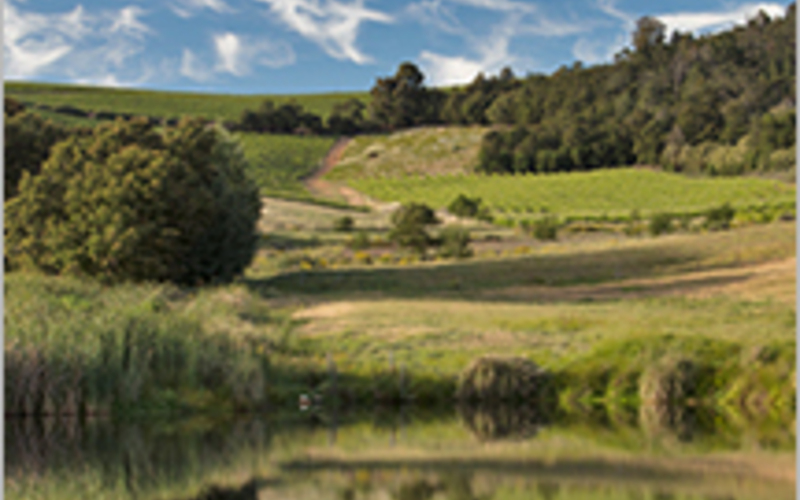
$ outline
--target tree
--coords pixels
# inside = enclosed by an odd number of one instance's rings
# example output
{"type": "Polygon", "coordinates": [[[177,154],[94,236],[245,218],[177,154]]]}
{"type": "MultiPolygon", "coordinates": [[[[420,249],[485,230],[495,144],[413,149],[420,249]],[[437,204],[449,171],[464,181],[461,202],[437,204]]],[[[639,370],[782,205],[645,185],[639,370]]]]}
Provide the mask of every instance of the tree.
{"type": "Polygon", "coordinates": [[[637,22],[637,26],[633,36],[633,44],[637,52],[644,54],[649,53],[652,47],[663,44],[666,32],[666,25],[658,19],[650,17],[642,17],[637,22]]]}
{"type": "Polygon", "coordinates": [[[427,249],[434,241],[430,235],[426,232],[426,226],[439,223],[433,210],[424,204],[411,203],[402,206],[392,214],[391,220],[393,227],[389,235],[390,240],[403,247],[412,249],[421,255],[423,255],[427,249]]]}
{"type": "Polygon", "coordinates": [[[4,126],[5,139],[4,178],[4,198],[8,200],[16,195],[19,182],[26,171],[31,175],[37,175],[41,169],[41,165],[50,155],[51,148],[57,143],[65,139],[70,135],[70,131],[63,127],[32,113],[20,112],[12,115],[6,114],[4,126]]]}
{"type": "Polygon", "coordinates": [[[100,125],[90,137],[72,137],[54,147],[52,155],[43,165],[41,176],[24,174],[17,197],[6,203],[6,258],[12,266],[36,268],[48,273],[74,273],[96,277],[106,282],[155,280],[188,284],[229,281],[242,272],[253,256],[258,238],[254,228],[261,212],[257,187],[245,176],[245,160],[240,148],[222,129],[207,125],[201,120],[184,120],[175,128],[157,132],[145,118],[100,125]]]}
{"type": "Polygon", "coordinates": [[[399,67],[395,75],[387,78],[379,78],[370,92],[372,99],[369,105],[369,113],[372,120],[389,129],[395,129],[435,122],[438,117],[438,108],[430,104],[439,100],[437,93],[430,92],[423,86],[424,76],[415,65],[409,62],[404,62],[399,67]]]}

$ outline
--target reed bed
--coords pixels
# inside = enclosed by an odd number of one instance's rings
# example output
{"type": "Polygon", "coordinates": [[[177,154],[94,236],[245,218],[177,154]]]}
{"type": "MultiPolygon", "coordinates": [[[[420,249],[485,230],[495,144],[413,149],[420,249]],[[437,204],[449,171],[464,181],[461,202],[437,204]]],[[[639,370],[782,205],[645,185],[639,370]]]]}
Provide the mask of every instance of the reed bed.
{"type": "Polygon", "coordinates": [[[229,410],[254,409],[264,406],[269,365],[266,350],[249,339],[210,331],[196,315],[179,307],[180,290],[168,286],[150,285],[133,285],[108,288],[74,279],[17,274],[6,276],[5,355],[5,411],[7,415],[83,415],[202,409],[229,410]]]}

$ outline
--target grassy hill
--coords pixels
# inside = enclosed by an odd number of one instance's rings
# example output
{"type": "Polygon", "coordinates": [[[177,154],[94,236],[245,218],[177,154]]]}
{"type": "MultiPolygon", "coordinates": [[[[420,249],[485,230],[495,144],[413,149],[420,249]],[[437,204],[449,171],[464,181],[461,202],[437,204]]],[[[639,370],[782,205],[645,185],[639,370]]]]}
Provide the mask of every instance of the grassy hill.
{"type": "Polygon", "coordinates": [[[264,99],[271,99],[277,104],[294,100],[308,111],[326,117],[336,103],[352,98],[356,98],[366,101],[369,97],[368,92],[352,93],[338,93],[303,95],[234,95],[105,88],[100,87],[19,82],[5,82],[5,95],[26,103],[54,106],[68,105],[87,111],[110,111],[120,113],[130,113],[163,117],[176,117],[185,115],[200,116],[222,120],[237,120],[243,110],[256,108],[264,99]]]}
{"type": "Polygon", "coordinates": [[[471,173],[476,165],[482,137],[489,128],[476,127],[433,127],[417,128],[387,135],[358,136],[348,145],[336,167],[325,177],[332,180],[397,178],[416,175],[442,175],[471,173]]]}

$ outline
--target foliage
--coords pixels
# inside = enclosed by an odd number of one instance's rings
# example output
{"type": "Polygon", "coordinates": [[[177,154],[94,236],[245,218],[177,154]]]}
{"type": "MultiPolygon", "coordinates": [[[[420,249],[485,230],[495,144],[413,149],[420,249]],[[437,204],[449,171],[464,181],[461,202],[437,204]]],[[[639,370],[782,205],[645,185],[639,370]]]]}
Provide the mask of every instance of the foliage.
{"type": "Polygon", "coordinates": [[[528,402],[535,402],[541,398],[548,396],[551,388],[551,376],[533,362],[524,358],[503,358],[486,356],[475,360],[460,374],[456,397],[463,401],[474,401],[497,402],[501,401],[528,402]]]}
{"type": "Polygon", "coordinates": [[[370,92],[371,98],[368,108],[370,119],[379,125],[389,130],[408,127],[436,122],[438,113],[437,107],[442,95],[440,91],[432,91],[423,86],[424,76],[416,66],[409,62],[403,62],[393,77],[379,78],[370,92]]]}
{"type": "Polygon", "coordinates": [[[23,112],[25,110],[25,106],[17,100],[11,98],[5,97],[4,100],[4,114],[8,117],[13,117],[18,114],[23,112]]]}
{"type": "Polygon", "coordinates": [[[470,246],[471,237],[469,231],[464,228],[454,226],[450,226],[443,229],[439,237],[439,248],[438,253],[441,257],[448,258],[464,258],[472,256],[473,252],[470,246]]]}
{"type": "Polygon", "coordinates": [[[481,198],[471,198],[461,194],[448,205],[447,210],[452,214],[461,217],[466,217],[473,218],[478,215],[481,207],[481,198]]]}
{"type": "Polygon", "coordinates": [[[558,230],[560,226],[558,219],[555,216],[549,215],[542,218],[535,220],[533,224],[533,236],[539,240],[546,241],[553,241],[557,239],[558,230]]]}
{"type": "Polygon", "coordinates": [[[706,213],[706,227],[711,230],[725,230],[729,229],[735,214],[735,210],[727,203],[717,207],[710,208],[706,213]]]}
{"type": "Polygon", "coordinates": [[[22,177],[19,196],[6,203],[6,257],[11,265],[36,268],[49,273],[75,272],[111,281],[128,280],[151,280],[193,284],[200,282],[229,281],[242,272],[253,256],[257,241],[255,226],[260,214],[260,202],[256,187],[245,175],[245,160],[238,146],[220,129],[207,126],[200,120],[185,120],[177,128],[159,132],[144,119],[99,126],[89,138],[72,137],[58,145],[42,168],[42,175],[22,177]]]}
{"type": "Polygon", "coordinates": [[[34,177],[40,172],[42,164],[50,155],[52,147],[57,143],[67,138],[71,131],[35,114],[18,111],[14,111],[12,105],[12,115],[6,114],[4,122],[4,142],[5,146],[4,167],[4,191],[5,199],[9,200],[17,194],[19,183],[25,172],[34,177]]]}
{"type": "Polygon", "coordinates": [[[294,133],[311,134],[318,134],[323,130],[322,119],[317,115],[303,111],[303,107],[295,102],[284,103],[277,106],[272,100],[266,99],[255,111],[247,110],[243,111],[238,123],[234,125],[232,129],[250,132],[290,134],[294,133]]]}
{"type": "Polygon", "coordinates": [[[393,213],[391,219],[393,227],[389,235],[389,239],[402,247],[410,248],[419,254],[424,254],[427,247],[434,243],[433,239],[426,231],[426,225],[436,224],[439,222],[436,217],[432,209],[426,205],[417,203],[410,203],[402,206],[393,213]]]}
{"type": "Polygon", "coordinates": [[[655,236],[670,233],[674,230],[673,219],[673,215],[666,213],[656,213],[651,217],[648,228],[651,235],[655,236]]]}
{"type": "Polygon", "coordinates": [[[361,250],[369,248],[371,245],[370,239],[368,233],[362,230],[360,230],[353,234],[348,244],[349,247],[354,250],[361,250]]]}
{"type": "Polygon", "coordinates": [[[342,216],[342,217],[335,219],[333,227],[335,231],[344,232],[351,232],[354,228],[354,219],[350,216],[342,216]]]}

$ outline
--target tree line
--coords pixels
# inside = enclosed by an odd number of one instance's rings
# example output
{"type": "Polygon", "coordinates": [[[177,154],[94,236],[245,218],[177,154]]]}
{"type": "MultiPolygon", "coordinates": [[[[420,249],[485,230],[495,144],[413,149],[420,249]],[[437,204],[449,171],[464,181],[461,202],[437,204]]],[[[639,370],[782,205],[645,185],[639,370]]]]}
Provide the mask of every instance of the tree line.
{"type": "Polygon", "coordinates": [[[745,25],[721,33],[698,37],[676,32],[667,40],[665,24],[651,17],[640,18],[632,35],[632,47],[618,52],[613,63],[585,68],[579,61],[550,75],[534,74],[518,79],[508,67],[495,76],[478,75],[471,83],[459,88],[442,89],[425,87],[425,75],[411,62],[402,63],[395,74],[376,80],[367,105],[355,99],[337,105],[326,121],[292,103],[276,106],[266,101],[259,110],[245,111],[235,127],[241,130],[278,133],[354,134],[391,131],[423,125],[491,125],[494,129],[483,139],[478,170],[487,173],[532,173],[566,171],[639,164],[658,165],[676,171],[718,174],[737,174],[753,170],[790,170],[794,165],[795,101],[795,32],[796,4],[791,4],[784,17],[772,19],[762,11],[745,25]]]}

